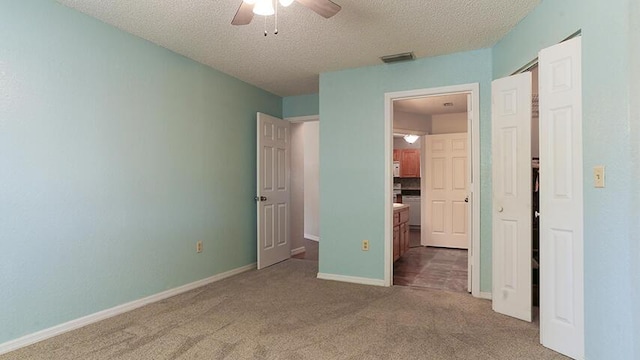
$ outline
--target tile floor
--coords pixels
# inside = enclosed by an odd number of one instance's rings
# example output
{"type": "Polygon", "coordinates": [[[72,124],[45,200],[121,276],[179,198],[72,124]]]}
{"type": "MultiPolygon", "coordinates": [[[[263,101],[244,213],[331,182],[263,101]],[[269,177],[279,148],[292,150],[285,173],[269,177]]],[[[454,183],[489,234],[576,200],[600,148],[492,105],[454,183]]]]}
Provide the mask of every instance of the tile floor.
{"type": "Polygon", "coordinates": [[[399,259],[394,264],[394,285],[422,287],[460,292],[467,292],[467,250],[429,247],[423,247],[419,245],[419,241],[420,231],[411,230],[411,248],[399,259]]]}

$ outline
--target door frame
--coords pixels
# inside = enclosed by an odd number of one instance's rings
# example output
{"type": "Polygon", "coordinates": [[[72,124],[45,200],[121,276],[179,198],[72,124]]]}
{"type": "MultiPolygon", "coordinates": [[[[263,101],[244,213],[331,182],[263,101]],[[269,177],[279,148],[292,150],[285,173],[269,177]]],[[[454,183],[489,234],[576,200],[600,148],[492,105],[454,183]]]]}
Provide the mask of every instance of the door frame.
{"type": "Polygon", "coordinates": [[[384,131],[384,171],[385,175],[384,188],[385,219],[384,226],[384,261],[385,265],[384,274],[384,286],[393,286],[393,229],[392,224],[393,210],[392,199],[393,177],[392,169],[393,133],[393,102],[396,100],[466,93],[471,94],[471,125],[468,129],[468,142],[471,158],[471,171],[470,190],[471,200],[470,252],[472,257],[471,286],[471,292],[474,297],[481,297],[480,288],[480,140],[479,83],[471,83],[458,85],[385,93],[384,104],[385,108],[384,131]]]}

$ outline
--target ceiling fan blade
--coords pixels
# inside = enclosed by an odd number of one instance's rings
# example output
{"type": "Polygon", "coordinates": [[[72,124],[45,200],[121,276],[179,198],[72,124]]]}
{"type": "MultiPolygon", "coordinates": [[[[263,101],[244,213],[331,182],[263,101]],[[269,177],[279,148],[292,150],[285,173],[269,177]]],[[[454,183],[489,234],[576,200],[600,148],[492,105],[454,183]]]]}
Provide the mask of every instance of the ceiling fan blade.
{"type": "Polygon", "coordinates": [[[326,18],[330,18],[336,14],[341,10],[341,6],[335,3],[330,0],[295,0],[299,3],[309,8],[320,15],[326,18]]]}
{"type": "Polygon", "coordinates": [[[231,23],[233,25],[245,25],[249,24],[252,20],[254,15],[253,10],[254,4],[247,4],[246,2],[242,1],[240,6],[237,11],[231,23]]]}

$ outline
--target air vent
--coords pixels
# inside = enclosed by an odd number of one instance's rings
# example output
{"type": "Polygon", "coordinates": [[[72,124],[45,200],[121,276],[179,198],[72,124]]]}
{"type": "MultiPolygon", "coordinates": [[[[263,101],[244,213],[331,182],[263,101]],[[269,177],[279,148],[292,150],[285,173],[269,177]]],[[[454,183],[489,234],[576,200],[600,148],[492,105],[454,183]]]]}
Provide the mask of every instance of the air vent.
{"type": "Polygon", "coordinates": [[[408,52],[404,53],[401,53],[392,55],[388,55],[380,57],[381,60],[385,63],[392,63],[405,61],[414,60],[415,58],[413,52],[408,52]]]}

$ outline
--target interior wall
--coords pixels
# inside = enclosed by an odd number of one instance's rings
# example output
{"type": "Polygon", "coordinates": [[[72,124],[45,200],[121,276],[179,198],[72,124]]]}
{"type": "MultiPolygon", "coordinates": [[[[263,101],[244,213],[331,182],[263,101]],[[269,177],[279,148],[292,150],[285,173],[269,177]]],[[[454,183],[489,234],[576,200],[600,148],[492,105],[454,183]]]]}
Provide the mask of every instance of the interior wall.
{"type": "Polygon", "coordinates": [[[490,120],[491,49],[484,49],[388,65],[382,65],[320,74],[320,111],[322,118],[320,125],[320,193],[322,200],[320,207],[322,241],[320,245],[321,255],[319,265],[321,273],[384,280],[384,243],[385,183],[384,94],[390,92],[472,83],[480,83],[481,195],[482,208],[481,239],[481,291],[491,291],[491,268],[486,269],[488,258],[490,266],[491,241],[490,120]],[[370,241],[370,251],[361,252],[361,242],[364,238],[370,241]],[[344,205],[348,198],[349,206],[344,205]]]}
{"type": "Polygon", "coordinates": [[[315,94],[311,94],[285,97],[282,100],[283,113],[283,117],[287,118],[292,117],[319,115],[319,94],[315,94]]]}
{"type": "Polygon", "coordinates": [[[304,123],[304,233],[306,238],[316,241],[320,239],[319,216],[319,121],[310,121],[304,123]]]}
{"type": "Polygon", "coordinates": [[[90,314],[256,262],[256,208],[252,199],[256,189],[256,111],[280,117],[283,99],[49,0],[0,1],[0,170],[0,344],[90,314]],[[204,242],[204,251],[198,255],[195,250],[197,241],[204,242]]]}
{"type": "Polygon", "coordinates": [[[290,222],[291,250],[298,249],[305,246],[304,239],[305,207],[305,194],[304,190],[305,170],[305,144],[304,123],[299,122],[297,123],[291,123],[291,169],[290,185],[291,187],[290,222]]]}
{"type": "Polygon", "coordinates": [[[467,132],[468,113],[464,112],[460,113],[442,114],[432,115],[431,124],[431,128],[432,130],[430,134],[439,134],[462,133],[467,132]]]}
{"type": "MultiPolygon", "coordinates": [[[[640,1],[630,1],[629,19],[630,23],[629,27],[630,67],[631,72],[629,77],[630,111],[631,155],[631,184],[637,184],[637,179],[640,179],[640,66],[636,66],[640,63],[640,1]]],[[[640,222],[631,220],[631,227],[629,232],[631,237],[629,250],[631,267],[631,303],[636,305],[636,309],[632,314],[634,326],[631,337],[635,339],[640,339],[640,311],[639,307],[640,301],[640,222]]],[[[632,210],[630,216],[636,216],[640,214],[640,191],[633,191],[630,195],[632,210]]],[[[640,341],[633,342],[635,358],[640,358],[640,341]]]]}
{"type": "Polygon", "coordinates": [[[640,302],[638,298],[638,226],[640,211],[637,203],[640,184],[637,180],[640,159],[638,155],[638,118],[633,116],[639,98],[631,98],[629,90],[637,77],[637,59],[633,55],[638,45],[637,24],[638,6],[636,0],[616,0],[604,2],[597,0],[554,0],[542,2],[505,37],[493,49],[493,66],[494,78],[506,76],[536,57],[538,51],[561,41],[578,30],[582,33],[584,195],[584,219],[585,359],[636,359],[640,357],[637,341],[640,335],[640,302]],[[593,187],[592,170],[595,165],[604,165],[606,169],[606,187],[598,190],[593,187]]]}
{"type": "Polygon", "coordinates": [[[418,139],[415,143],[411,144],[406,141],[405,141],[403,137],[394,137],[393,142],[393,148],[396,149],[420,149],[421,147],[421,139],[418,139]]]}
{"type": "Polygon", "coordinates": [[[412,130],[429,133],[431,132],[431,117],[428,115],[423,115],[394,110],[393,115],[393,129],[412,130]]]}

